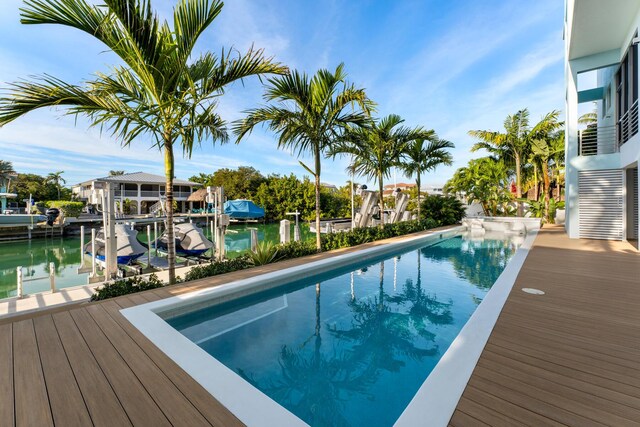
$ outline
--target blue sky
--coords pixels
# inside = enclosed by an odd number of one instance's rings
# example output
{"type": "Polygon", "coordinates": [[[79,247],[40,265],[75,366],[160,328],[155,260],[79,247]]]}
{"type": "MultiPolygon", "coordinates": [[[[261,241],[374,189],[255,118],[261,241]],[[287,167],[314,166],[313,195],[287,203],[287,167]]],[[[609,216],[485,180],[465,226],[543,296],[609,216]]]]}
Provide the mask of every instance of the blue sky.
{"type": "MultiPolygon", "coordinates": [[[[232,46],[242,51],[254,44],[290,67],[313,73],[319,68],[332,68],[344,61],[350,80],[363,88],[378,105],[378,117],[394,113],[404,118],[409,126],[421,125],[435,130],[442,137],[455,143],[453,167],[441,167],[423,178],[424,185],[442,185],[455,170],[481,154],[469,152],[474,141],[466,134],[471,129],[499,130],[506,115],[528,106],[533,122],[549,111],[564,108],[563,52],[562,30],[563,2],[556,0],[463,0],[369,1],[228,0],[220,15],[200,41],[197,49],[217,51],[232,46]]],[[[12,161],[19,172],[44,174],[64,169],[68,184],[105,175],[111,168],[163,174],[162,155],[144,138],[130,147],[122,148],[118,141],[94,128],[89,128],[86,121],[63,116],[63,110],[48,109],[32,113],[0,129],[0,159],[12,161]]],[[[19,23],[19,0],[3,0],[0,5],[0,86],[25,76],[47,73],[75,83],[117,62],[116,58],[91,37],[74,30],[52,26],[26,26],[19,23]]],[[[184,179],[198,172],[210,173],[221,167],[253,166],[264,173],[306,174],[295,156],[277,149],[274,136],[264,129],[258,129],[239,145],[204,142],[191,159],[177,159],[176,176],[184,179]]],[[[242,111],[262,103],[262,86],[257,79],[232,86],[221,99],[219,111],[224,120],[232,121],[242,117],[242,111]]],[[[339,185],[347,181],[346,160],[324,160],[322,180],[339,185]]],[[[169,16],[173,0],[156,0],[152,3],[162,16],[169,16]]],[[[397,182],[408,180],[398,173],[397,182]]]]}

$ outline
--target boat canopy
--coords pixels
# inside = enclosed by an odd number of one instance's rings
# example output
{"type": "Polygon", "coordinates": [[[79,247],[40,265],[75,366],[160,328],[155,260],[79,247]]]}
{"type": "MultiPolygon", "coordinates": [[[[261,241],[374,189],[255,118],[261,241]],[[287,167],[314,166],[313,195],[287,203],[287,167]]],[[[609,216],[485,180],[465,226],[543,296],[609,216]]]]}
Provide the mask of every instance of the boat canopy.
{"type": "Polygon", "coordinates": [[[256,205],[250,200],[231,200],[224,203],[224,213],[228,215],[233,219],[252,219],[261,218],[265,216],[265,210],[262,208],[256,205]]]}

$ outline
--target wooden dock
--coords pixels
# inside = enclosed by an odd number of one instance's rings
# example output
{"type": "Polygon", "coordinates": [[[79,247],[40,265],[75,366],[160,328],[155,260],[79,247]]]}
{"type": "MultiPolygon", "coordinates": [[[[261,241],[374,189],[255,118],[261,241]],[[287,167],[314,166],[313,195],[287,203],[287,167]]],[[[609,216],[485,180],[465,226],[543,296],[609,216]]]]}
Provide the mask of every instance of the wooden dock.
{"type": "Polygon", "coordinates": [[[633,246],[623,242],[569,239],[561,227],[545,227],[536,239],[454,414],[450,421],[450,426],[507,426],[520,425],[543,426],[592,426],[599,425],[622,426],[640,425],[640,255],[633,246]],[[524,293],[521,288],[533,288],[545,291],[544,296],[524,293]]]}
{"type": "MultiPolygon", "coordinates": [[[[503,425],[632,425],[640,420],[640,256],[633,248],[617,242],[575,241],[568,240],[561,229],[551,228],[542,231],[538,237],[451,422],[452,426],[503,425]],[[522,286],[544,290],[546,295],[536,296],[522,293],[522,286]]],[[[136,329],[120,313],[120,309],[227,282],[355,250],[351,248],[126,296],[103,302],[68,306],[0,321],[0,424],[4,426],[169,425],[237,426],[243,424],[136,329]]]]}

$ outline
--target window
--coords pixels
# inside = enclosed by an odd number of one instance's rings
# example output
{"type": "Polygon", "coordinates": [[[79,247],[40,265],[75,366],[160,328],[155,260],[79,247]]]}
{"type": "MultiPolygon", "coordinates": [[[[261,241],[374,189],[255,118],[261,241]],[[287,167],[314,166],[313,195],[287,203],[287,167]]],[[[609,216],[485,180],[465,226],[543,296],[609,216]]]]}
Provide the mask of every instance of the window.
{"type": "MultiPolygon", "coordinates": [[[[638,48],[637,44],[632,44],[627,50],[616,74],[616,118],[618,126],[618,142],[621,144],[625,142],[638,132],[638,48]]],[[[637,31],[633,38],[637,37],[637,31]]]]}

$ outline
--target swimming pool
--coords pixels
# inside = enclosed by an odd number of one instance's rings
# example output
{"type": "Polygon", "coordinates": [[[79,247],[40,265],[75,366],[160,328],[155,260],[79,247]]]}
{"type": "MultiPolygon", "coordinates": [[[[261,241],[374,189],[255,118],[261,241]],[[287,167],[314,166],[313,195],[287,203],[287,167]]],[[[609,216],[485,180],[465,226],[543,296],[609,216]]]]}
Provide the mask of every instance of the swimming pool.
{"type": "Polygon", "coordinates": [[[383,252],[373,251],[365,256],[351,257],[348,263],[337,268],[302,271],[279,282],[271,280],[265,291],[219,292],[215,299],[201,295],[188,302],[183,297],[168,303],[151,303],[149,309],[164,322],[153,322],[152,318],[140,316],[142,306],[122,312],[186,370],[202,383],[215,380],[225,396],[220,400],[235,413],[233,400],[239,400],[235,407],[247,406],[244,411],[261,412],[260,405],[268,406],[266,413],[280,405],[293,414],[289,419],[313,425],[394,425],[498,278],[522,241],[522,237],[474,238],[466,235],[450,237],[451,233],[428,239],[418,239],[383,252]],[[183,352],[184,339],[197,345],[199,351],[183,352]],[[248,394],[269,396],[251,404],[248,394]],[[216,371],[215,375],[203,371],[216,371]]]}

